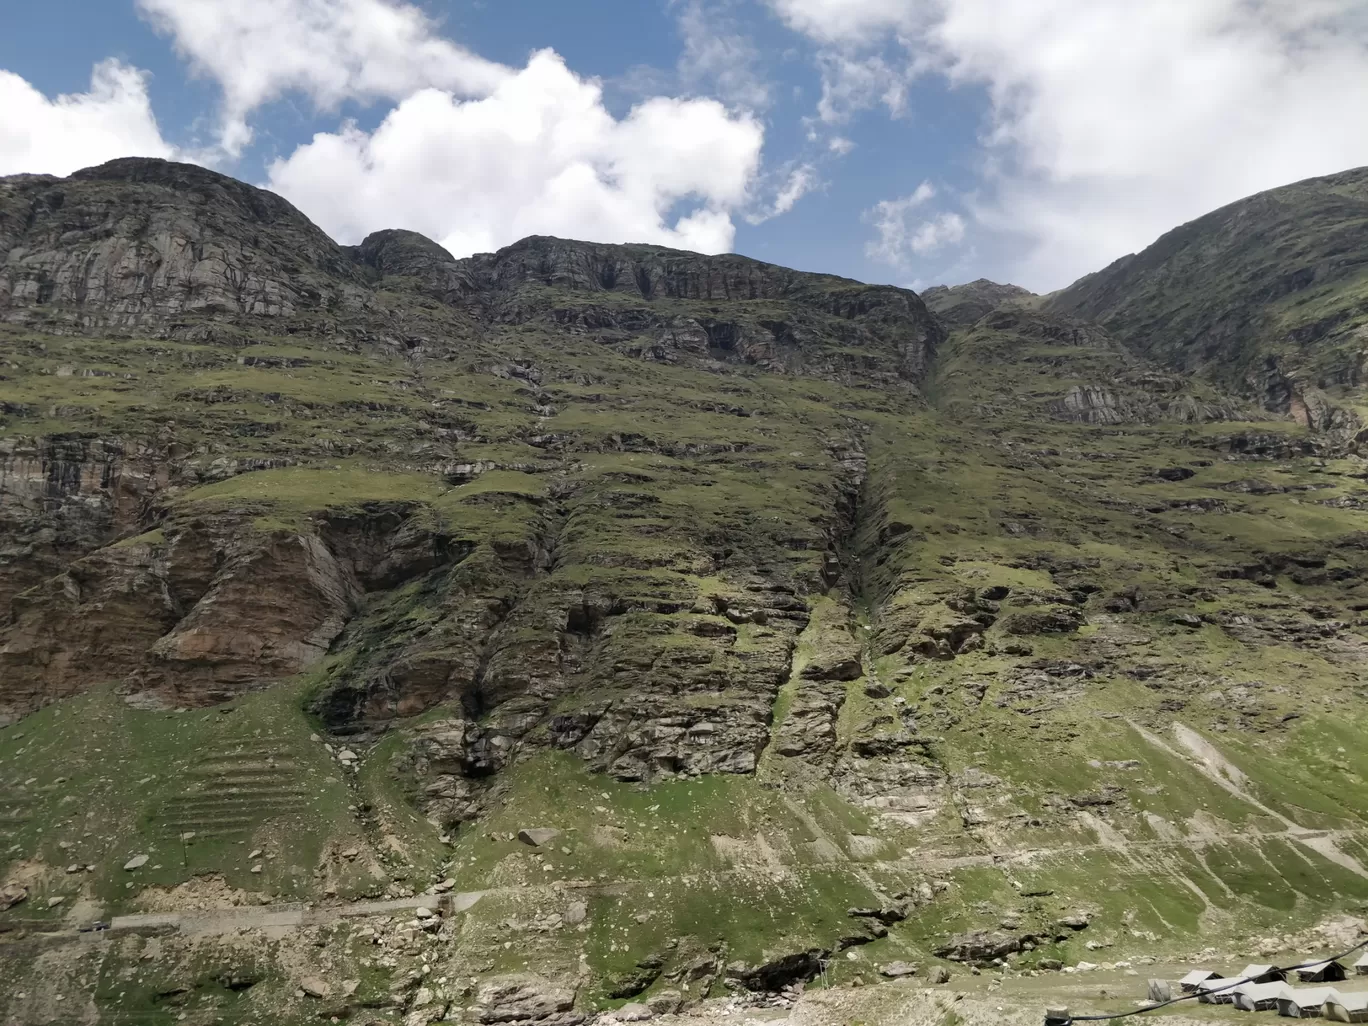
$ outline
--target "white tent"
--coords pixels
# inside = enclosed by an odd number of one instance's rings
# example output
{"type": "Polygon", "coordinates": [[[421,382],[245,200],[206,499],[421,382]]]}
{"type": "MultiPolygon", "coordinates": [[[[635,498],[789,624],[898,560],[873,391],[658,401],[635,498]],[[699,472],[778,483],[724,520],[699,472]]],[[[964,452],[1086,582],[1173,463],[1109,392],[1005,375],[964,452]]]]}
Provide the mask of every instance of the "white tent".
{"type": "Polygon", "coordinates": [[[1368,953],[1365,953],[1352,965],[1358,975],[1368,975],[1368,953]]]}
{"type": "Polygon", "coordinates": [[[1337,996],[1335,989],[1328,987],[1317,988],[1287,988],[1283,996],[1276,999],[1279,1016],[1295,1018],[1313,1018],[1321,1016],[1323,1007],[1330,998],[1337,996]]]}
{"type": "Polygon", "coordinates": [[[1289,989],[1285,983],[1275,982],[1271,983],[1244,983],[1233,989],[1233,1003],[1236,1008],[1247,1012],[1271,1011],[1276,1010],[1278,1000],[1286,995],[1289,989]]]}
{"type": "Polygon", "coordinates": [[[1200,1003],[1209,1004],[1230,1004],[1233,1000],[1235,982],[1218,977],[1202,981],[1197,987],[1198,999],[1200,1003]]]}
{"type": "Polygon", "coordinates": [[[1220,974],[1207,970],[1193,970],[1183,977],[1179,982],[1181,990],[1185,993],[1195,993],[1203,982],[1213,979],[1221,979],[1220,974]]]}
{"type": "Polygon", "coordinates": [[[1337,991],[1324,1005],[1323,1014],[1325,1018],[1335,1021],[1349,1023],[1368,1022],[1368,992],[1343,993],[1337,991]]]}
{"type": "Polygon", "coordinates": [[[1348,975],[1342,963],[1334,960],[1328,960],[1306,966],[1296,972],[1300,980],[1305,983],[1324,983],[1342,981],[1348,975]]]}

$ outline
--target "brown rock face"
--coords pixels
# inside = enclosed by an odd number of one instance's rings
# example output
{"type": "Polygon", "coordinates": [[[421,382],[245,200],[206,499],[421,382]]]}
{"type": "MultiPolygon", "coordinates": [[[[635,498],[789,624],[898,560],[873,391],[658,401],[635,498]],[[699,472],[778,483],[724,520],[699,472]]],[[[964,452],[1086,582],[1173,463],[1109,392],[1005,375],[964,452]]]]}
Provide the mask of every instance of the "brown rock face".
{"type": "Polygon", "coordinates": [[[14,596],[54,575],[71,559],[103,545],[138,523],[152,497],[168,484],[168,466],[155,450],[138,447],[127,453],[121,439],[71,435],[36,439],[0,438],[0,557],[0,623],[8,618],[14,596]]]}
{"type": "MultiPolygon", "coordinates": [[[[394,545],[358,546],[355,538],[324,523],[288,530],[262,531],[241,516],[200,517],[167,526],[161,533],[98,549],[12,600],[13,618],[0,650],[5,686],[0,695],[0,721],[12,720],[37,706],[84,690],[93,684],[114,681],[131,690],[156,692],[177,705],[209,705],[309,668],[325,655],[369,590],[385,587],[459,556],[434,538],[419,543],[420,529],[405,524],[393,506],[376,510],[377,523],[391,525],[394,545]]],[[[346,525],[355,530],[361,515],[352,516],[346,525]]]]}
{"type": "Polygon", "coordinates": [[[52,306],[77,308],[95,322],[146,323],[173,314],[196,311],[277,316],[320,306],[360,292],[347,288],[357,275],[345,253],[282,198],[195,166],[129,157],[82,171],[64,180],[41,175],[0,179],[0,251],[9,257],[0,267],[0,310],[33,311],[52,306]]]}

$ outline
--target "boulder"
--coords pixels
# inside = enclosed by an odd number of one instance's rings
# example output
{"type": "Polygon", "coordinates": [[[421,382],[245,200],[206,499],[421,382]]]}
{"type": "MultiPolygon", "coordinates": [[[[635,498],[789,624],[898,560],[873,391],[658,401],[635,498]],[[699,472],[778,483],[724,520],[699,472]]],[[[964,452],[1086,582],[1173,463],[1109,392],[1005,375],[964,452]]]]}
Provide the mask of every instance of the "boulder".
{"type": "Polygon", "coordinates": [[[518,831],[517,839],[530,846],[538,847],[548,844],[560,836],[561,831],[551,828],[525,828],[518,831]]]}
{"type": "Polygon", "coordinates": [[[655,1017],[656,1013],[647,1005],[638,1003],[630,1003],[623,1006],[614,1013],[614,1017],[623,1022],[636,1022],[645,1021],[655,1017]]]}
{"type": "Polygon", "coordinates": [[[140,854],[131,858],[124,864],[123,869],[126,871],[133,871],[138,869],[147,864],[149,860],[149,856],[145,854],[140,854]]]}
{"type": "Polygon", "coordinates": [[[674,1014],[683,1007],[683,996],[680,991],[673,989],[662,989],[649,996],[646,1001],[647,1006],[658,1015],[674,1014]]]}
{"type": "Polygon", "coordinates": [[[1080,611],[1071,607],[1055,607],[1050,609],[1018,613],[1008,617],[1002,622],[1003,629],[1009,634],[1019,636],[1056,633],[1071,633],[1086,625],[1086,620],[1080,611]]]}
{"type": "Polygon", "coordinates": [[[727,965],[727,976],[753,991],[777,992],[798,982],[807,982],[821,974],[823,962],[830,958],[830,952],[822,949],[811,949],[779,957],[756,967],[737,962],[727,965]]]}
{"type": "Polygon", "coordinates": [[[478,1021],[485,1024],[506,1023],[545,1019],[558,1013],[569,1011],[574,1006],[575,995],[573,991],[556,985],[543,978],[529,974],[496,978],[481,985],[477,993],[478,1021]]]}
{"type": "Polygon", "coordinates": [[[934,966],[928,973],[928,982],[937,985],[947,983],[951,978],[951,972],[944,966],[934,966]]]}
{"type": "Polygon", "coordinates": [[[633,998],[645,991],[660,977],[667,959],[665,954],[655,954],[641,959],[631,968],[617,974],[606,982],[607,994],[612,999],[633,998]]]}
{"type": "Polygon", "coordinates": [[[1195,476],[1195,472],[1189,468],[1179,466],[1175,467],[1162,468],[1155,472],[1155,476],[1162,480],[1172,482],[1179,482],[1189,480],[1195,476]]]}
{"type": "Polygon", "coordinates": [[[959,962],[972,963],[985,963],[1023,950],[1025,943],[1035,939],[999,931],[975,931],[951,936],[947,942],[933,950],[937,957],[959,962]]]}
{"type": "Polygon", "coordinates": [[[307,977],[300,981],[299,987],[307,997],[318,999],[326,999],[331,993],[331,987],[324,981],[315,977],[307,977]]]}
{"type": "Polygon", "coordinates": [[[28,897],[28,892],[26,888],[16,883],[8,883],[0,888],[0,912],[9,909],[25,901],[28,897]]]}
{"type": "Polygon", "coordinates": [[[916,965],[903,961],[894,961],[880,967],[879,971],[882,976],[891,979],[896,979],[915,975],[919,969],[916,965]]]}
{"type": "Polygon", "coordinates": [[[908,910],[905,906],[895,904],[890,906],[874,908],[851,908],[846,911],[849,917],[857,918],[874,919],[886,925],[892,925],[908,918],[908,910]]]}
{"type": "Polygon", "coordinates": [[[864,674],[858,650],[848,652],[839,652],[812,659],[804,668],[801,675],[806,680],[846,682],[856,680],[864,674]]]}

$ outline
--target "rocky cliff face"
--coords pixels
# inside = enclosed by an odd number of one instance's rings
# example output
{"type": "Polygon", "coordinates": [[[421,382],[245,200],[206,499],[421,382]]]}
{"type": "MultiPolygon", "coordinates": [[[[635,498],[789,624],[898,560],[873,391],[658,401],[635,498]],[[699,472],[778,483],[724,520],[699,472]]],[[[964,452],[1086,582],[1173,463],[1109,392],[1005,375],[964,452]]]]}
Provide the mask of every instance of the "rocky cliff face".
{"type": "Polygon", "coordinates": [[[1169,232],[1146,250],[1126,257],[1047,299],[1049,309],[1099,322],[1134,349],[1181,372],[1201,372],[1260,401],[1269,410],[1288,414],[1316,430],[1352,435],[1360,426],[1354,410],[1362,386],[1365,347],[1364,280],[1367,269],[1362,241],[1368,221],[1368,170],[1359,169],[1278,188],[1240,201],[1169,232]]]}
{"type": "Polygon", "coordinates": [[[63,308],[88,321],[130,324],[159,322],[168,316],[195,311],[276,316],[345,301],[352,270],[339,248],[282,198],[194,166],[130,158],[82,171],[63,181],[45,176],[18,176],[0,184],[0,250],[8,254],[0,276],[0,308],[11,312],[63,308]]]}
{"type": "MultiPolygon", "coordinates": [[[[303,502],[277,530],[261,515],[278,505],[269,493],[254,510],[216,504],[206,516],[177,496],[236,472],[298,463],[301,447],[280,436],[280,420],[241,417],[248,408],[280,408],[291,421],[359,410],[368,421],[420,426],[422,464],[456,483],[505,467],[524,481],[513,492],[527,517],[494,547],[498,566],[484,579],[442,582],[453,617],[405,643],[401,662],[421,667],[413,675],[389,666],[318,700],[336,718],[405,715],[454,699],[479,716],[516,699],[523,732],[569,693],[598,695],[558,746],[574,745],[606,766],[627,758],[621,744],[649,708],[679,723],[657,752],[645,738],[622,772],[649,777],[657,763],[753,768],[806,604],[794,596],[820,586],[823,556],[836,545],[836,498],[858,482],[820,483],[820,466],[845,430],[833,423],[808,442],[814,464],[796,475],[803,518],[771,541],[757,515],[768,495],[736,493],[735,465],[767,466],[793,417],[702,397],[682,404],[687,413],[726,424],[758,415],[771,424],[738,441],[710,429],[624,432],[633,417],[627,396],[558,394],[550,378],[579,388],[595,379],[578,353],[571,368],[524,358],[482,370],[514,384],[521,423],[503,433],[525,451],[521,459],[460,462],[462,443],[492,440],[480,422],[486,402],[453,400],[423,365],[495,349],[485,339],[512,330],[555,351],[556,339],[710,373],[735,366],[837,381],[878,380],[914,399],[944,332],[912,293],[799,273],[736,257],[706,258],[649,247],[607,247],[535,238],[497,254],[460,262],[414,233],[381,231],[350,251],[339,249],[278,198],[197,168],[131,159],[60,180],[8,180],[4,209],[9,287],[2,305],[18,322],[104,325],[103,332],[182,317],[173,330],[187,338],[231,338],[224,352],[177,353],[211,371],[227,363],[285,383],[317,364],[318,392],[338,391],[327,355],[233,354],[251,344],[236,331],[260,319],[290,334],[304,316],[311,330],[357,337],[373,355],[405,320],[454,333],[441,342],[406,335],[400,345],[415,352],[397,385],[443,413],[357,396],[308,401],[285,392],[196,385],[197,370],[167,396],[166,414],[189,416],[188,431],[163,423],[154,439],[76,434],[70,442],[16,435],[14,469],[5,477],[14,537],[8,601],[27,591],[7,636],[4,707],[10,717],[108,679],[185,705],[213,702],[315,665],[361,607],[368,572],[337,556],[339,515],[373,538],[370,563],[405,566],[409,547],[473,550],[476,537],[454,538],[431,501],[413,541],[368,506],[344,514],[303,502]],[[622,474],[616,489],[579,466],[584,454],[605,449],[680,460],[672,470],[728,487],[732,505],[697,523],[660,518],[659,469],[622,474]],[[666,618],[690,607],[719,618],[737,594],[769,624],[746,657],[732,659],[735,626],[682,628],[666,618]],[[652,635],[690,638],[695,655],[670,654],[667,693],[651,694],[652,658],[612,654],[612,647],[653,646],[652,635]],[[722,697],[730,715],[753,703],[738,753],[735,733],[691,699],[667,716],[672,694],[701,690],[722,697]],[[451,305],[451,312],[418,316],[369,289],[418,287],[451,305]],[[626,589],[548,580],[569,549],[572,565],[625,574],[626,589]],[[560,404],[625,414],[567,431],[554,430],[560,404]],[[710,597],[655,573],[713,575],[726,566],[720,590],[710,597]],[[626,614],[663,618],[611,633],[607,655],[596,650],[605,621],[626,614]],[[248,439],[270,453],[225,460],[219,431],[248,439]],[[813,552],[809,568],[768,565],[772,548],[813,552]],[[718,733],[715,757],[680,756],[681,742],[718,733]],[[721,551],[734,515],[744,538],[763,547],[721,551]],[[733,675],[753,680],[760,691],[727,698],[733,675]],[[682,686],[671,676],[701,662],[699,684],[682,686]],[[661,544],[650,552],[627,534],[643,529],[661,544]],[[530,671],[538,645],[546,647],[546,666],[530,671]],[[273,612],[257,601],[265,591],[279,599],[273,612]],[[505,635],[523,647],[502,656],[505,635]]],[[[139,390],[156,369],[139,352],[123,375],[97,367],[35,366],[25,369],[139,390]]],[[[381,429],[369,446],[340,441],[331,452],[381,454],[397,468],[404,464],[381,429]]],[[[16,427],[43,414],[34,403],[12,403],[16,427]]],[[[509,497],[472,487],[473,500],[498,506],[509,497]]],[[[100,410],[75,405],[75,421],[104,421],[100,410]]],[[[408,578],[380,576],[387,590],[408,578]]],[[[46,347],[29,350],[44,365],[46,347]]]]}
{"type": "MultiPolygon", "coordinates": [[[[1364,467],[1333,426],[1353,396],[1291,388],[1270,413],[1231,364],[1137,342],[1134,325],[1174,324],[1132,295],[1090,318],[992,282],[916,294],[729,257],[538,238],[459,262],[422,236],[393,230],[338,248],[281,200],[206,171],[153,161],[120,161],[64,179],[0,180],[0,724],[0,885],[18,908],[141,910],[282,898],[337,903],[421,892],[432,917],[314,934],[263,958],[249,988],[240,955],[166,945],[145,958],[114,945],[91,986],[99,1015],[134,1016],[216,989],[263,1021],[385,1007],[425,1023],[435,1012],[510,1022],[579,1015],[632,998],[669,1010],[721,991],[776,991],[825,971],[839,983],[888,962],[1002,961],[1023,971],[1092,955],[1088,943],[1160,955],[1218,928],[1233,938],[1365,896],[1361,705],[1368,645],[1364,467]],[[1221,916],[1192,913],[1194,887],[1221,916]]],[[[28,967],[0,957],[0,1011],[32,1021],[28,967]]]]}

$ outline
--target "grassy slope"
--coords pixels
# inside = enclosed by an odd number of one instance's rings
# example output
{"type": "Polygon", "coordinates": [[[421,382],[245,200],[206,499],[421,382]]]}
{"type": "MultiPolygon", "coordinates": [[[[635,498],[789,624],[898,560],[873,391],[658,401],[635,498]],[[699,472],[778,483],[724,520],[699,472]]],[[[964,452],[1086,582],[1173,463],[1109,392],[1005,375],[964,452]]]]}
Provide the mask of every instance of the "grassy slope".
{"type": "Polygon", "coordinates": [[[1362,330],[1368,310],[1361,239],[1368,216],[1368,172],[1359,169],[1278,188],[1238,202],[1169,232],[1149,248],[1085,278],[1047,300],[1048,308],[1102,322],[1122,340],[1171,367],[1202,372],[1228,385],[1259,390],[1270,360],[1304,387],[1325,389],[1336,402],[1351,409],[1362,408],[1363,364],[1362,330]]]}
{"type": "MultiPolygon", "coordinates": [[[[1323,502],[1362,493],[1358,462],[1225,462],[1221,440],[1242,425],[1088,427],[1055,422],[1005,401],[1023,385],[1045,402],[1098,373],[1066,352],[1003,349],[988,363],[948,352],[931,412],[895,395],[807,378],[660,366],[528,328],[477,342],[457,361],[423,361],[307,335],[245,347],[29,336],[7,328],[10,358],[0,398],[22,409],[0,428],[9,437],[74,430],[152,437],[170,420],[206,476],[216,460],[288,458],[301,463],[166,493],[174,516],[251,504],[264,527],[285,529],[315,511],[395,498],[419,500],[477,543],[530,538],[552,491],[573,493],[558,580],[698,598],[723,587],[712,554],[727,543],[811,581],[837,464],[828,446],[860,436],[870,462],[855,555],[865,561],[861,596],[811,596],[885,634],[902,610],[948,616],[945,600],[970,588],[1012,587],[1003,614],[1054,608],[1080,577],[1096,587],[1079,633],[1030,638],[1031,656],[1009,655],[1000,625],[985,649],[944,661],[881,653],[869,664],[911,709],[952,801],[917,828],[883,818],[802,768],[768,757],[761,776],[627,786],[592,778],[569,757],[541,755],[512,769],[500,808],[448,846],[409,808],[388,759],[403,752],[403,723],[352,782],[315,741],[300,700],[329,670],[235,702],[228,711],[140,712],[107,689],[49,708],[0,734],[4,858],[12,871],[43,862],[31,901],[0,918],[59,918],[82,892],[112,911],[137,905],[139,888],[208,873],[255,894],[316,898],[331,887],[342,897],[450,871],[463,889],[503,888],[470,911],[453,959],[471,972],[536,965],[573,971],[586,954],[591,1000],[638,960],[679,939],[687,952],[724,940],[728,957],[754,962],[812,945],[827,947],[850,926],[844,909],[939,881],[949,886],[888,937],[833,963],[834,979],[868,974],[871,962],[926,954],[950,930],[993,925],[1009,914],[1038,925],[1081,905],[1098,914],[1094,929],[1044,954],[1077,960],[1089,938],[1116,942],[1116,951],[1180,949],[1306,921],[1368,901],[1368,881],[1281,836],[1278,821],[1205,776],[1174,741],[1174,720],[1202,734],[1247,775],[1246,794],[1303,826],[1341,830],[1340,850],[1367,861],[1362,665],[1345,627],[1338,647],[1241,638],[1227,626],[1236,615],[1293,622],[1355,621],[1356,583],[1297,584],[1284,572],[1275,590],[1214,574],[1271,553],[1319,550],[1335,565],[1356,565],[1332,541],[1361,527],[1359,514],[1323,502]],[[504,920],[562,907],[577,881],[589,884],[590,917],[584,933],[509,934],[504,920]],[[1089,675],[1022,697],[1020,676],[1036,661],[1085,665],[1089,675]],[[444,464],[486,459],[519,466],[453,488],[438,473],[444,464]],[[564,838],[539,859],[507,835],[532,824],[559,827],[564,838]],[[1102,601],[1133,585],[1163,599],[1152,609],[1109,614],[1102,601]],[[488,371],[517,357],[550,371],[536,397],[524,382],[488,371]],[[1220,485],[1252,477],[1307,490],[1260,496],[1226,491],[1220,485]],[[348,845],[366,847],[386,880],[335,856],[348,845]],[[1114,800],[1082,817],[1068,799],[1111,789],[1114,800]],[[306,366],[251,367],[237,360],[248,353],[312,361],[306,366]],[[1181,464],[1197,474],[1180,484],[1156,480],[1153,471],[1181,464]],[[1195,632],[1172,622],[1179,611],[1213,617],[1195,632]],[[971,768],[1000,781],[982,791],[961,785],[971,768]],[[152,858],[135,876],[119,868],[135,852],[152,858]],[[1006,408],[989,424],[973,413],[986,402],[1006,408]],[[880,528],[897,523],[899,542],[879,544],[880,528]],[[66,876],[68,862],[93,863],[94,873],[66,876]],[[63,367],[121,375],[57,377],[63,367]],[[243,856],[262,847],[261,874],[243,856]],[[180,828],[198,833],[182,850],[180,828]]],[[[867,733],[891,700],[868,700],[857,680],[840,719],[843,742],[867,733]]],[[[377,599],[421,620],[421,593],[377,599]]],[[[117,949],[101,972],[112,981],[133,954],[117,949]]]]}

